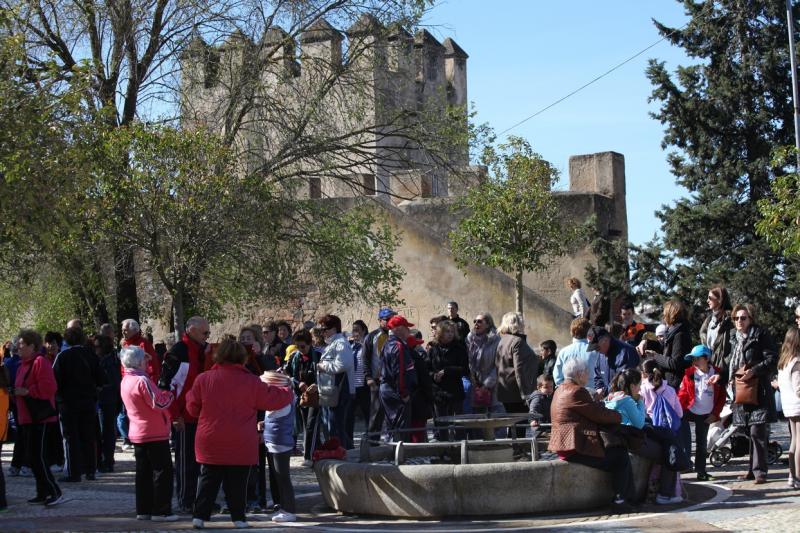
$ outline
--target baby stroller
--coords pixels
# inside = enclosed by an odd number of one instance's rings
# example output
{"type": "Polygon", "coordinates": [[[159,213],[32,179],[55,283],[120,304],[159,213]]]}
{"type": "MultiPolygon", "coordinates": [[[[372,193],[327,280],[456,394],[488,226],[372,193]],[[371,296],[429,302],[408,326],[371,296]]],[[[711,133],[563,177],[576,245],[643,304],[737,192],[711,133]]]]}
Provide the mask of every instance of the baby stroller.
{"type": "MultiPolygon", "coordinates": [[[[720,467],[728,463],[732,457],[748,456],[750,452],[749,436],[744,427],[732,424],[730,404],[726,404],[720,414],[720,421],[723,427],[717,426],[709,429],[708,440],[708,457],[713,466],[720,467]]],[[[767,463],[771,465],[778,461],[783,452],[782,447],[775,441],[769,441],[767,449],[767,463]]]]}

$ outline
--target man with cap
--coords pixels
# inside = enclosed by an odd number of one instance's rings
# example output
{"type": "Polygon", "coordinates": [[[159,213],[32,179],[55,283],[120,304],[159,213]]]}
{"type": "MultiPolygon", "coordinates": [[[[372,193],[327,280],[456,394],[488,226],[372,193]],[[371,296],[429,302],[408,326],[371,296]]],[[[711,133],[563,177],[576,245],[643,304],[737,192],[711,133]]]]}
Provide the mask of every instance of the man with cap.
{"type": "Polygon", "coordinates": [[[587,337],[589,344],[586,351],[597,353],[596,394],[600,397],[604,397],[608,394],[611,382],[617,374],[629,368],[635,368],[639,365],[640,359],[636,349],[627,343],[615,338],[604,328],[594,325],[589,331],[587,337]]]}
{"type": "MultiPolygon", "coordinates": [[[[410,419],[410,398],[417,386],[417,379],[412,350],[408,345],[407,340],[410,334],[409,328],[415,326],[400,315],[394,315],[387,322],[390,333],[388,338],[381,351],[383,362],[380,389],[380,400],[385,414],[385,418],[388,430],[405,429],[410,419]]],[[[396,434],[393,440],[403,440],[404,434],[396,434]]]]}
{"type": "MultiPolygon", "coordinates": [[[[379,389],[383,364],[381,351],[389,336],[388,320],[396,314],[390,307],[382,307],[378,314],[379,327],[368,334],[363,341],[363,354],[365,382],[370,389],[370,417],[368,428],[368,433],[381,433],[385,416],[380,400],[379,389]]],[[[371,442],[378,443],[381,438],[376,435],[370,438],[371,442]]]]}

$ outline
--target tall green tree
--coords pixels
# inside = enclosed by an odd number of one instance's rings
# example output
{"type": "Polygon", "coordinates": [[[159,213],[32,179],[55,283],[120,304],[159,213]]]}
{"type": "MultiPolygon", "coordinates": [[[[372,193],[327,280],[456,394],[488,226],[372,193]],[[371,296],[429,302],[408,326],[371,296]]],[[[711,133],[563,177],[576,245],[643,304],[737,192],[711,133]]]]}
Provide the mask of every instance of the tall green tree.
{"type": "Polygon", "coordinates": [[[653,86],[651,100],[660,106],[652,115],[666,127],[662,144],[677,183],[689,194],[656,212],[662,224],[663,237],[636,262],[663,271],[639,272],[634,278],[634,287],[642,298],[659,300],[666,294],[681,297],[701,312],[705,306],[705,292],[710,285],[720,283],[731,289],[735,301],[756,303],[761,313],[761,322],[777,332],[785,327],[788,312],[786,302],[796,270],[756,232],[755,226],[759,216],[757,202],[771,195],[771,182],[786,170],[772,161],[772,148],[793,142],[790,70],[784,0],[709,0],[703,1],[685,0],[681,1],[690,19],[685,28],[672,28],[655,21],[657,29],[671,44],[682,47],[694,63],[669,71],[665,63],[652,59],[646,73],[653,86]],[[673,262],[658,260],[658,248],[667,249],[673,262]],[[648,286],[645,278],[652,274],[661,282],[648,286]],[[662,295],[649,290],[660,285],[662,295]]]}
{"type": "Polygon", "coordinates": [[[551,192],[558,179],[558,171],[531,148],[528,142],[518,137],[509,137],[508,141],[497,148],[487,147],[482,161],[489,167],[490,173],[486,180],[478,186],[472,188],[454,204],[453,208],[466,214],[455,230],[450,233],[450,247],[458,266],[463,269],[472,263],[501,269],[514,275],[516,287],[516,311],[523,313],[523,273],[546,269],[552,258],[566,254],[580,241],[584,228],[563,219],[558,203],[551,192]]]}

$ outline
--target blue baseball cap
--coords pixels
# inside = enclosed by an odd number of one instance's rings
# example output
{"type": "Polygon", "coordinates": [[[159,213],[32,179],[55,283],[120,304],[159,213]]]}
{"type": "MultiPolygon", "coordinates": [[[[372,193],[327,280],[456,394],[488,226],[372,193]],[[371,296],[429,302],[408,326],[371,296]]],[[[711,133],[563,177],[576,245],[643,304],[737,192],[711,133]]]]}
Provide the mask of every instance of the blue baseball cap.
{"type": "Polygon", "coordinates": [[[687,361],[691,361],[693,358],[702,357],[711,358],[712,354],[710,349],[704,345],[696,345],[689,354],[685,355],[684,359],[687,361]]]}
{"type": "Polygon", "coordinates": [[[378,318],[381,320],[384,320],[388,319],[397,314],[397,313],[393,311],[390,307],[383,307],[385,308],[381,308],[378,314],[378,318]]]}

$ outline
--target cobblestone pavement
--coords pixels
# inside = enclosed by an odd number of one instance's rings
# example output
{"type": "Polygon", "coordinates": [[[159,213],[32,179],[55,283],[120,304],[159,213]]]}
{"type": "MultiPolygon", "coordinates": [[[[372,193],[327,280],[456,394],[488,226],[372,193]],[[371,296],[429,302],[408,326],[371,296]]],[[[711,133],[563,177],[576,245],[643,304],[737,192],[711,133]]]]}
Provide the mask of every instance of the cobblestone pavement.
{"type": "MultiPolygon", "coordinates": [[[[709,472],[716,477],[714,483],[694,483],[692,474],[684,475],[689,500],[680,506],[643,505],[629,515],[613,515],[601,509],[590,512],[542,516],[521,516],[484,518],[478,517],[442,520],[397,520],[337,514],[323,503],[312,469],[301,466],[301,458],[292,458],[292,476],[297,496],[299,522],[291,524],[274,525],[264,513],[248,516],[254,528],[352,532],[385,531],[417,531],[422,528],[442,532],[524,530],[631,532],[769,531],[773,533],[800,530],[800,491],[787,488],[788,468],[782,461],[771,468],[767,485],[759,485],[735,480],[746,468],[746,457],[740,457],[719,468],[709,467],[709,472]]],[[[96,482],[61,484],[68,501],[53,508],[27,505],[26,500],[34,495],[34,480],[30,477],[6,477],[9,511],[0,515],[0,531],[143,531],[191,529],[190,517],[186,516],[176,523],[162,524],[134,520],[133,457],[130,452],[118,452],[116,473],[99,475],[96,482]]],[[[773,438],[786,449],[789,441],[783,423],[773,425],[773,438]]],[[[208,525],[217,528],[233,528],[228,516],[218,515],[208,525]]],[[[1,457],[6,474],[11,454],[8,444],[1,457]]]]}

